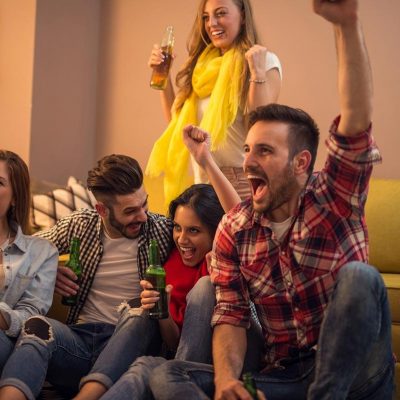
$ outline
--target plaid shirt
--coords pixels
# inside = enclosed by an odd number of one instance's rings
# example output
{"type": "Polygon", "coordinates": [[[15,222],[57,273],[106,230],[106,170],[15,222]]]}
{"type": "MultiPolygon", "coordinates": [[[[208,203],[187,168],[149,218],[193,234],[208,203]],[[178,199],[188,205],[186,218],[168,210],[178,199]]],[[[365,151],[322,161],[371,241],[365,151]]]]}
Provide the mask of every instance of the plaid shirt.
{"type": "Polygon", "coordinates": [[[270,228],[270,224],[265,216],[254,212],[250,199],[243,202],[224,216],[217,231],[214,243],[211,279],[216,286],[217,302],[212,321],[213,325],[225,323],[249,328],[249,301],[253,300],[264,333],[266,345],[266,363],[270,366],[278,363],[282,358],[293,357],[301,350],[309,349],[317,343],[321,323],[337,274],[342,266],[353,260],[368,262],[368,242],[364,216],[364,207],[367,195],[368,184],[373,164],[382,160],[369,130],[354,137],[345,137],[336,134],[338,118],[331,127],[331,134],[326,143],[328,148],[328,158],[324,169],[310,177],[299,199],[297,212],[285,239],[280,243],[270,228]]]}
{"type": "MultiPolygon", "coordinates": [[[[94,210],[82,209],[71,214],[59,220],[57,224],[48,231],[40,232],[36,235],[46,238],[55,244],[60,254],[68,253],[70,250],[70,244],[72,237],[77,237],[81,239],[80,254],[80,259],[83,271],[79,295],[79,303],[70,309],[67,320],[67,324],[75,323],[83,307],[88,295],[103,253],[103,245],[101,241],[102,224],[100,215],[94,210]]],[[[144,279],[144,272],[148,265],[148,247],[151,239],[157,239],[160,249],[161,262],[164,263],[169,254],[172,243],[172,221],[160,215],[148,212],[148,219],[141,229],[138,242],[138,264],[139,278],[144,279]]]]}

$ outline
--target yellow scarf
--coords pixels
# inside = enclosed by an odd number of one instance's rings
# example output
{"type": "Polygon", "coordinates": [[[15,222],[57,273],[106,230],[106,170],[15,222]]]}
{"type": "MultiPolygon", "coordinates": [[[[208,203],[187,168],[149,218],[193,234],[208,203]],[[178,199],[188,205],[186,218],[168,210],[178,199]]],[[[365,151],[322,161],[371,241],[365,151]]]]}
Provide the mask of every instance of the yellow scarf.
{"type": "Polygon", "coordinates": [[[193,72],[192,81],[193,90],[191,94],[185,101],[180,111],[174,114],[167,128],[154,145],[146,169],[146,174],[153,178],[164,172],[164,192],[166,204],[182,193],[190,181],[189,168],[189,153],[183,142],[182,135],[183,128],[189,124],[198,125],[211,134],[211,150],[216,150],[224,144],[226,139],[227,129],[234,121],[236,117],[240,99],[241,80],[243,67],[243,56],[237,49],[231,49],[221,56],[220,50],[209,44],[199,57],[193,72]],[[201,120],[197,122],[198,100],[210,96],[210,101],[201,120]]]}

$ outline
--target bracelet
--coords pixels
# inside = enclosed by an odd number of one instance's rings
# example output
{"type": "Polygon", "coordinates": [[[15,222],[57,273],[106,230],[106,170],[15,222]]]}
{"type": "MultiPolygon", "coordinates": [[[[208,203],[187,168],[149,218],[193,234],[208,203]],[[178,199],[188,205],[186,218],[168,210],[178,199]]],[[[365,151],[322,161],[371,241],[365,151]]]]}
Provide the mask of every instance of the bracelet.
{"type": "Polygon", "coordinates": [[[264,79],[249,79],[250,84],[251,82],[259,84],[262,84],[266,82],[266,80],[264,79]]]}

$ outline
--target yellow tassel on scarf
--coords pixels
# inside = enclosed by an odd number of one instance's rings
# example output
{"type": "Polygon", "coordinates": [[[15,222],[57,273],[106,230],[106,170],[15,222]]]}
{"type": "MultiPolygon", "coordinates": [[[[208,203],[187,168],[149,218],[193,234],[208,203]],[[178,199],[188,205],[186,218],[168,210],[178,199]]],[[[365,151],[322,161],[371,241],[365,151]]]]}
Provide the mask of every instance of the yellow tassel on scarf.
{"type": "Polygon", "coordinates": [[[235,49],[231,49],[221,56],[220,50],[209,44],[200,56],[193,72],[192,81],[193,91],[187,99],[180,111],[174,114],[167,128],[155,144],[150,155],[146,170],[147,175],[154,177],[164,173],[164,196],[167,204],[183,192],[189,181],[189,153],[183,142],[182,135],[183,128],[189,124],[197,125],[211,134],[211,150],[215,150],[222,146],[226,140],[227,128],[235,121],[240,101],[239,97],[242,83],[243,55],[235,49]],[[197,114],[198,100],[210,96],[210,101],[201,121],[197,121],[197,114]]]}

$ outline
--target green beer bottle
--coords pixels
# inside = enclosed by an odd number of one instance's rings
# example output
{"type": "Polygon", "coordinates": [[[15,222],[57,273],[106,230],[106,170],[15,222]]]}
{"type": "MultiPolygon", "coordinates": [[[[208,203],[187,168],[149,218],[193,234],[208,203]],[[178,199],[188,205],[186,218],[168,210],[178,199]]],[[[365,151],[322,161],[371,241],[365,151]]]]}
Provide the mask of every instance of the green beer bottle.
{"type": "MultiPolygon", "coordinates": [[[[82,270],[81,265],[79,260],[80,244],[80,239],[76,237],[73,237],[71,243],[70,252],[70,256],[68,261],[65,266],[70,268],[77,276],[76,283],[80,283],[81,276],[82,274],[82,270]]],[[[73,306],[77,304],[78,298],[78,294],[74,295],[68,296],[62,296],[62,304],[68,306],[73,306]]]]}
{"type": "Polygon", "coordinates": [[[251,373],[249,372],[245,372],[247,373],[243,373],[242,377],[245,389],[249,392],[252,397],[253,400],[258,400],[258,397],[256,385],[253,377],[251,373]]]}
{"type": "Polygon", "coordinates": [[[149,251],[149,265],[145,273],[145,279],[151,283],[153,287],[159,294],[159,299],[153,308],[149,310],[149,317],[153,319],[164,319],[169,317],[167,295],[165,288],[166,286],[166,274],[164,269],[160,262],[160,258],[159,249],[157,240],[150,240],[149,251]]]}

